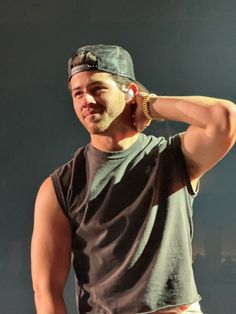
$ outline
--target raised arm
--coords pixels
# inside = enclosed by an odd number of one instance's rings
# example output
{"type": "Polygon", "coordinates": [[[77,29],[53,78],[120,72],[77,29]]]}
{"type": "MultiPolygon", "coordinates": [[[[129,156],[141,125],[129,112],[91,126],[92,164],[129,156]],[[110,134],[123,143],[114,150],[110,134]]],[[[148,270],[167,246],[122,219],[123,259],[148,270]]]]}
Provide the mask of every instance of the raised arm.
{"type": "Polygon", "coordinates": [[[35,300],[35,305],[37,310],[37,314],[66,314],[66,307],[63,298],[63,292],[70,268],[71,260],[71,228],[69,222],[63,213],[58,203],[54,190],[51,179],[49,178],[44,181],[41,187],[36,198],[34,222],[31,251],[31,259],[32,277],[35,300]]]}
{"type": "MultiPolygon", "coordinates": [[[[153,118],[179,121],[187,123],[190,125],[185,133],[181,134],[182,145],[182,149],[186,159],[191,180],[196,180],[217,163],[229,150],[235,142],[236,136],[236,107],[234,103],[226,100],[200,96],[178,97],[158,96],[154,95],[150,98],[149,107],[149,112],[153,118]]],[[[138,107],[136,119],[142,120],[141,115],[141,104],[143,101],[144,94],[141,93],[136,96],[138,107]]]]}

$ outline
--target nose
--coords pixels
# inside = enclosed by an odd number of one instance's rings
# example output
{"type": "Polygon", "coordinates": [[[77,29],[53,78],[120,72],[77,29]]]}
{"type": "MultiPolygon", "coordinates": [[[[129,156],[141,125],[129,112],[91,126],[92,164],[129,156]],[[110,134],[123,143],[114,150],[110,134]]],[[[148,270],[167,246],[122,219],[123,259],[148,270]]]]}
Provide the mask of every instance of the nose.
{"type": "Polygon", "coordinates": [[[94,104],[96,103],[95,99],[91,93],[87,92],[86,92],[84,96],[84,99],[85,105],[94,104]]]}

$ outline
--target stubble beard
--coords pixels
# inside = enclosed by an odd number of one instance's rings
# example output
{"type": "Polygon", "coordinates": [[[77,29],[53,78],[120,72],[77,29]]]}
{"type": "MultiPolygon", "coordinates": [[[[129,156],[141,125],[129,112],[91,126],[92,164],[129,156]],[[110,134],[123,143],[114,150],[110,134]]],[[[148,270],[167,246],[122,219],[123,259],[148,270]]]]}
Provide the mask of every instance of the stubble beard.
{"type": "Polygon", "coordinates": [[[90,134],[101,134],[105,132],[109,127],[113,120],[113,119],[110,118],[105,116],[102,116],[97,122],[96,120],[93,122],[88,124],[84,124],[85,127],[90,134]]]}
{"type": "Polygon", "coordinates": [[[120,127],[121,120],[121,116],[123,111],[119,112],[109,112],[105,111],[101,116],[96,119],[96,117],[93,119],[95,120],[89,123],[83,122],[84,126],[90,134],[105,135],[106,131],[109,132],[109,129],[111,125],[116,125],[115,130],[119,125],[120,127]]]}
{"type": "Polygon", "coordinates": [[[87,129],[90,134],[101,134],[105,132],[109,127],[110,123],[109,125],[108,121],[101,121],[96,124],[96,125],[92,127],[88,127],[87,129]]]}

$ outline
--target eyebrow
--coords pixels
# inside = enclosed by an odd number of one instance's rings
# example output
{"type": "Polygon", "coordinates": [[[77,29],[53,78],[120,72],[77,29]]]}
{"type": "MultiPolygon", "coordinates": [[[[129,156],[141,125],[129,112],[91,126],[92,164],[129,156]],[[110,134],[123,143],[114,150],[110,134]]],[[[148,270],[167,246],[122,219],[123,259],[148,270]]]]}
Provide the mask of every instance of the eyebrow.
{"type": "MultiPolygon", "coordinates": [[[[100,84],[108,86],[107,85],[104,81],[103,81],[98,80],[94,81],[88,84],[88,87],[91,87],[98,84],[99,85],[100,84]]],[[[81,90],[81,87],[79,86],[75,87],[72,89],[72,92],[76,91],[81,90]]]]}

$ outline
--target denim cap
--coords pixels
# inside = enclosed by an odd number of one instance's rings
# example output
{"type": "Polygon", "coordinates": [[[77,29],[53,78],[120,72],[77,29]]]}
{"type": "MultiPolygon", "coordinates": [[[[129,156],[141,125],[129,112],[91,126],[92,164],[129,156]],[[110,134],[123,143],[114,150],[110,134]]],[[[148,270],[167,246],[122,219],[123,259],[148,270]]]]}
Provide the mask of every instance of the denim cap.
{"type": "Polygon", "coordinates": [[[71,57],[68,62],[68,81],[70,81],[71,77],[75,74],[85,71],[90,71],[95,70],[109,73],[118,75],[129,79],[133,81],[136,81],[132,59],[130,55],[126,50],[121,47],[112,45],[104,45],[100,44],[98,45],[90,45],[79,48],[71,57]],[[81,53],[86,53],[90,52],[94,54],[97,60],[94,64],[89,64],[83,63],[77,66],[73,66],[73,61],[75,57],[81,53]]]}

